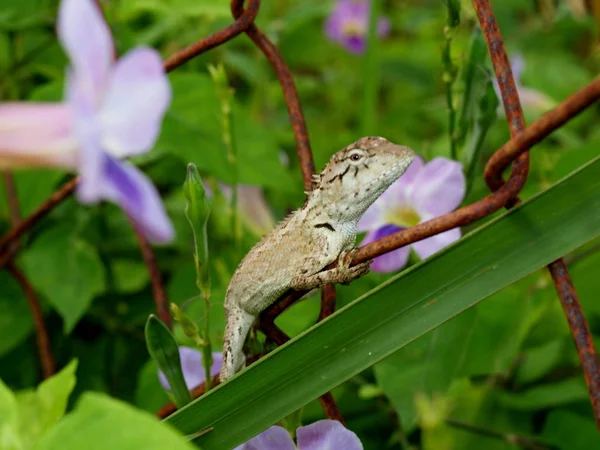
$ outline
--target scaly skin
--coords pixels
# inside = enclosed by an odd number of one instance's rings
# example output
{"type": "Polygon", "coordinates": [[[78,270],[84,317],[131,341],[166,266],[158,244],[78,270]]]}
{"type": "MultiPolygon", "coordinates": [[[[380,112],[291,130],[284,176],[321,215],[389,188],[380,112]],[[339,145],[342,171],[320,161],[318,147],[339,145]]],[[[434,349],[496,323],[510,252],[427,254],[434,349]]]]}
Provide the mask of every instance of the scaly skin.
{"type": "Polygon", "coordinates": [[[304,205],[281,222],[246,255],[234,273],[227,290],[225,304],[227,323],[224,337],[223,362],[220,377],[221,381],[228,379],[243,367],[245,359],[242,349],[248,332],[260,313],[273,303],[288,289],[308,290],[330,283],[347,283],[369,272],[369,261],[349,268],[350,252],[354,246],[357,222],[369,206],[396,180],[404,173],[414,158],[414,152],[407,147],[396,145],[381,137],[364,137],[333,155],[323,171],[315,177],[315,188],[309,193],[304,205]],[[336,269],[322,270],[337,259],[338,263],[336,269]]]}

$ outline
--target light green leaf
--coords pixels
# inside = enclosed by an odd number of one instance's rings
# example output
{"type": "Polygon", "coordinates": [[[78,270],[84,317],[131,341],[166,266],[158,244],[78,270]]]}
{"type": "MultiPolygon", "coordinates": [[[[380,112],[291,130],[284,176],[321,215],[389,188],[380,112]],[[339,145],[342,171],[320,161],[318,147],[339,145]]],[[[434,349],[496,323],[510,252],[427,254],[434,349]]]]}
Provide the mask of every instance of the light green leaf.
{"type": "Polygon", "coordinates": [[[150,414],[136,409],[127,404],[98,393],[86,393],[81,398],[73,412],[69,414],[47,434],[34,450],[104,450],[108,449],[129,450],[165,450],[191,450],[196,448],[188,443],[171,428],[161,423],[150,414]]]}
{"type": "Polygon", "coordinates": [[[74,235],[71,226],[65,225],[51,229],[39,236],[23,255],[22,259],[24,271],[35,288],[46,296],[52,305],[63,317],[65,333],[69,332],[87,310],[93,298],[105,289],[104,267],[96,251],[91,245],[74,235]]]}
{"type": "Polygon", "coordinates": [[[68,399],[75,385],[75,371],[77,367],[77,361],[75,360],[57,374],[41,383],[35,391],[26,391],[17,393],[17,400],[19,404],[20,424],[20,436],[26,448],[31,448],[40,437],[44,435],[64,414],[66,410],[68,399]]]}
{"type": "Polygon", "coordinates": [[[401,348],[492,294],[594,238],[600,234],[600,159],[596,159],[546,191],[465,236],[458,242],[425,261],[402,273],[345,307],[215,389],[172,415],[166,420],[188,435],[212,427],[212,432],[198,438],[198,442],[212,450],[228,449],[246,440],[303,405],[401,348]]]}

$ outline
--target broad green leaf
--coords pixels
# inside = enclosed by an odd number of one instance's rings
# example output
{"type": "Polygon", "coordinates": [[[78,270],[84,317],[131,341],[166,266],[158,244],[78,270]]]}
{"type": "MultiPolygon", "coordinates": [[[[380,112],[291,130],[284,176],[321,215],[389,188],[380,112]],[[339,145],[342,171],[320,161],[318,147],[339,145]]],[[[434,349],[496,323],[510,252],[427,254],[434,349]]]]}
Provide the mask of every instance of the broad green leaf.
{"type": "Polygon", "coordinates": [[[75,385],[75,371],[78,363],[74,361],[57,374],[41,383],[35,391],[31,390],[20,392],[13,394],[0,379],[0,449],[4,450],[13,449],[25,449],[32,448],[39,439],[64,415],[69,397],[75,385]]]}
{"type": "Polygon", "coordinates": [[[107,449],[130,450],[165,450],[191,450],[196,448],[187,442],[170,427],[163,424],[150,414],[136,409],[125,403],[97,393],[85,393],[79,401],[75,409],[50,431],[34,449],[39,450],[103,450],[107,449]]]}
{"type": "Polygon", "coordinates": [[[329,390],[499,290],[600,235],[600,160],[596,159],[556,185],[467,235],[457,243],[383,284],[280,348],[227,382],[169,417],[167,421],[188,435],[212,427],[212,432],[198,438],[200,444],[215,450],[230,448],[246,440],[318,396],[329,390]]]}
{"type": "Polygon", "coordinates": [[[5,269],[0,272],[0,305],[0,356],[13,348],[17,345],[30,333],[33,328],[33,324],[25,295],[18,284],[5,269]]]}
{"type": "Polygon", "coordinates": [[[96,250],[89,244],[73,234],[72,227],[64,225],[49,230],[38,237],[22,256],[23,268],[29,280],[37,290],[45,295],[64,320],[64,329],[66,333],[70,332],[74,326],[88,309],[93,298],[105,289],[104,268],[96,250]]]}
{"type": "Polygon", "coordinates": [[[566,380],[533,387],[523,392],[515,393],[504,392],[499,396],[502,406],[509,408],[523,410],[539,410],[559,405],[563,405],[576,402],[587,402],[589,399],[587,390],[583,376],[577,376],[566,380]]]}
{"type": "Polygon", "coordinates": [[[10,30],[17,30],[37,25],[41,25],[48,20],[53,20],[50,7],[51,3],[49,0],[21,0],[17,1],[7,0],[0,0],[0,28],[10,30]]]}
{"type": "MultiPolygon", "coordinates": [[[[30,170],[26,171],[16,171],[13,175],[15,182],[16,190],[19,197],[20,211],[23,216],[29,215],[47,199],[53,193],[57,186],[59,180],[65,175],[64,171],[58,170],[30,170]]],[[[9,217],[8,205],[7,204],[4,183],[0,184],[0,215],[9,217]]]]}
{"type": "Polygon", "coordinates": [[[160,384],[158,376],[158,369],[156,364],[151,358],[140,370],[138,373],[134,404],[138,407],[151,413],[155,413],[161,407],[169,401],[169,398],[165,391],[160,384]]]}
{"type": "Polygon", "coordinates": [[[113,278],[114,286],[118,293],[131,293],[139,291],[149,283],[149,274],[148,269],[142,261],[130,259],[113,259],[111,262],[111,271],[113,278]]]}
{"type": "Polygon", "coordinates": [[[174,397],[175,403],[180,408],[191,401],[191,397],[184,380],[178,346],[173,336],[165,324],[154,315],[150,315],[146,324],[145,331],[146,341],[149,353],[157,364],[161,371],[165,374],[174,397]]]}
{"type": "MultiPolygon", "coordinates": [[[[179,73],[170,76],[174,96],[172,104],[164,119],[161,134],[156,146],[157,151],[174,154],[187,164],[191,162],[225,182],[230,183],[234,180],[225,147],[222,141],[221,112],[221,104],[214,85],[209,76],[202,74],[179,73]]],[[[233,115],[234,137],[237,147],[239,173],[238,178],[239,183],[276,187],[288,192],[294,183],[292,178],[282,165],[278,156],[279,149],[271,130],[252,119],[234,102],[233,115]],[[277,178],[271,175],[277,173],[277,178]]]]}
{"type": "Polygon", "coordinates": [[[19,404],[20,424],[20,436],[26,448],[32,448],[36,441],[48,431],[65,413],[69,397],[75,385],[75,371],[77,367],[77,361],[75,360],[57,374],[41,383],[35,391],[17,392],[17,400],[19,404]]]}
{"type": "Polygon", "coordinates": [[[555,410],[550,413],[545,424],[542,435],[547,440],[561,449],[576,450],[587,450],[595,448],[600,448],[600,438],[597,427],[593,420],[589,418],[573,412],[565,410],[555,410]]]}
{"type": "Polygon", "coordinates": [[[19,431],[19,410],[15,394],[0,380],[0,449],[5,450],[19,450],[23,448],[23,443],[19,431]]]}

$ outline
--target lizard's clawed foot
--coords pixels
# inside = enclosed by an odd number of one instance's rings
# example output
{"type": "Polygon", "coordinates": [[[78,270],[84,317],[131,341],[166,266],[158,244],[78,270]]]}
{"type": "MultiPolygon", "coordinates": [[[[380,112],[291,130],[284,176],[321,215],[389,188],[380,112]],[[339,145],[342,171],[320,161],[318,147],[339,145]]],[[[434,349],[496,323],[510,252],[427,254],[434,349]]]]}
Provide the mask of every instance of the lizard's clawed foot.
{"type": "Polygon", "coordinates": [[[338,282],[347,286],[352,281],[368,273],[370,269],[370,265],[373,260],[370,260],[350,267],[353,257],[355,249],[342,252],[338,259],[338,267],[340,278],[338,282]]]}

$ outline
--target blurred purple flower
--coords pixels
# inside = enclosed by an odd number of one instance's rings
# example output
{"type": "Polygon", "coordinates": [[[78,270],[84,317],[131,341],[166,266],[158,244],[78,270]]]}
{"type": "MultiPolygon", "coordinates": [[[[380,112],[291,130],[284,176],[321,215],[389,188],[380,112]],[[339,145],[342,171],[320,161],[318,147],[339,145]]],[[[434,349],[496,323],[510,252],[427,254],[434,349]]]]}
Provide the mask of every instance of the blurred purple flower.
{"type": "Polygon", "coordinates": [[[110,31],[100,12],[92,0],[63,0],[59,9],[57,30],[59,39],[71,61],[71,67],[67,72],[65,103],[6,103],[0,105],[0,167],[57,166],[78,171],[81,177],[77,193],[79,200],[85,203],[95,203],[105,199],[119,204],[147,237],[156,242],[167,242],[173,238],[173,228],[155,187],[137,168],[118,159],[149,151],[157,138],[163,117],[171,100],[171,90],[158,52],[149,48],[136,48],[115,63],[113,59],[113,43],[110,31]]]}
{"type": "MultiPolygon", "coordinates": [[[[300,427],[296,430],[298,445],[298,450],[334,450],[338,449],[351,450],[363,450],[363,446],[357,436],[351,431],[345,428],[340,422],[333,420],[321,420],[307,426],[300,427]]],[[[233,450],[296,450],[295,444],[287,431],[282,426],[273,426],[233,450]]],[[[180,346],[179,350],[184,378],[187,388],[191,390],[205,381],[204,369],[202,365],[202,355],[200,351],[194,348],[180,346]]],[[[214,352],[212,356],[214,361],[211,370],[211,375],[215,376],[219,373],[222,363],[222,352],[214,352]]],[[[159,380],[164,389],[171,390],[163,371],[158,370],[159,380]]]]}
{"type": "MultiPolygon", "coordinates": [[[[365,52],[370,10],[370,0],[338,0],[333,10],[329,16],[325,24],[325,30],[326,34],[331,40],[344,46],[350,53],[359,54],[365,52]]],[[[377,35],[382,38],[388,35],[390,30],[390,23],[387,18],[383,17],[378,19],[377,28],[377,35]]]]}
{"type": "MultiPolygon", "coordinates": [[[[205,381],[205,372],[202,363],[202,353],[197,349],[183,346],[179,346],[179,352],[182,366],[182,370],[187,388],[191,390],[205,381]]],[[[211,367],[211,376],[215,376],[219,373],[222,363],[222,352],[212,352],[213,364],[211,367]]],[[[159,380],[163,388],[170,391],[170,386],[163,372],[158,369],[158,374],[159,380]]]]}
{"type": "MultiPolygon", "coordinates": [[[[275,220],[271,210],[265,199],[261,188],[257,186],[245,185],[237,185],[237,211],[243,221],[250,229],[254,233],[259,236],[266,234],[275,226],[275,220]]],[[[232,190],[231,186],[223,183],[219,183],[219,188],[227,199],[231,199],[232,190]]]]}
{"type": "MultiPolygon", "coordinates": [[[[361,246],[406,228],[452,211],[458,207],[465,196],[466,182],[460,163],[441,157],[436,158],[425,164],[423,159],[417,156],[404,174],[382,194],[378,200],[368,209],[358,223],[358,230],[368,232],[361,246]]],[[[404,266],[408,259],[411,246],[422,259],[426,258],[460,238],[461,232],[458,227],[375,258],[370,267],[377,272],[389,272],[398,270],[404,266]]]]}
{"type": "MultiPolygon", "coordinates": [[[[523,107],[527,109],[531,109],[540,112],[546,111],[554,107],[556,103],[550,96],[538,90],[523,86],[521,82],[525,67],[525,60],[522,54],[516,53],[510,60],[513,75],[520,101],[523,107]]],[[[497,80],[494,76],[493,79],[493,86],[500,103],[498,107],[498,115],[504,116],[504,110],[502,104],[502,98],[497,80]]]]}
{"type": "Polygon", "coordinates": [[[333,420],[322,420],[309,425],[298,428],[296,432],[298,445],[297,448],[289,434],[283,427],[277,426],[273,426],[253,438],[249,441],[235,448],[234,450],[297,450],[335,450],[339,449],[350,450],[361,450],[364,448],[356,434],[344,427],[340,422],[333,420]]]}

